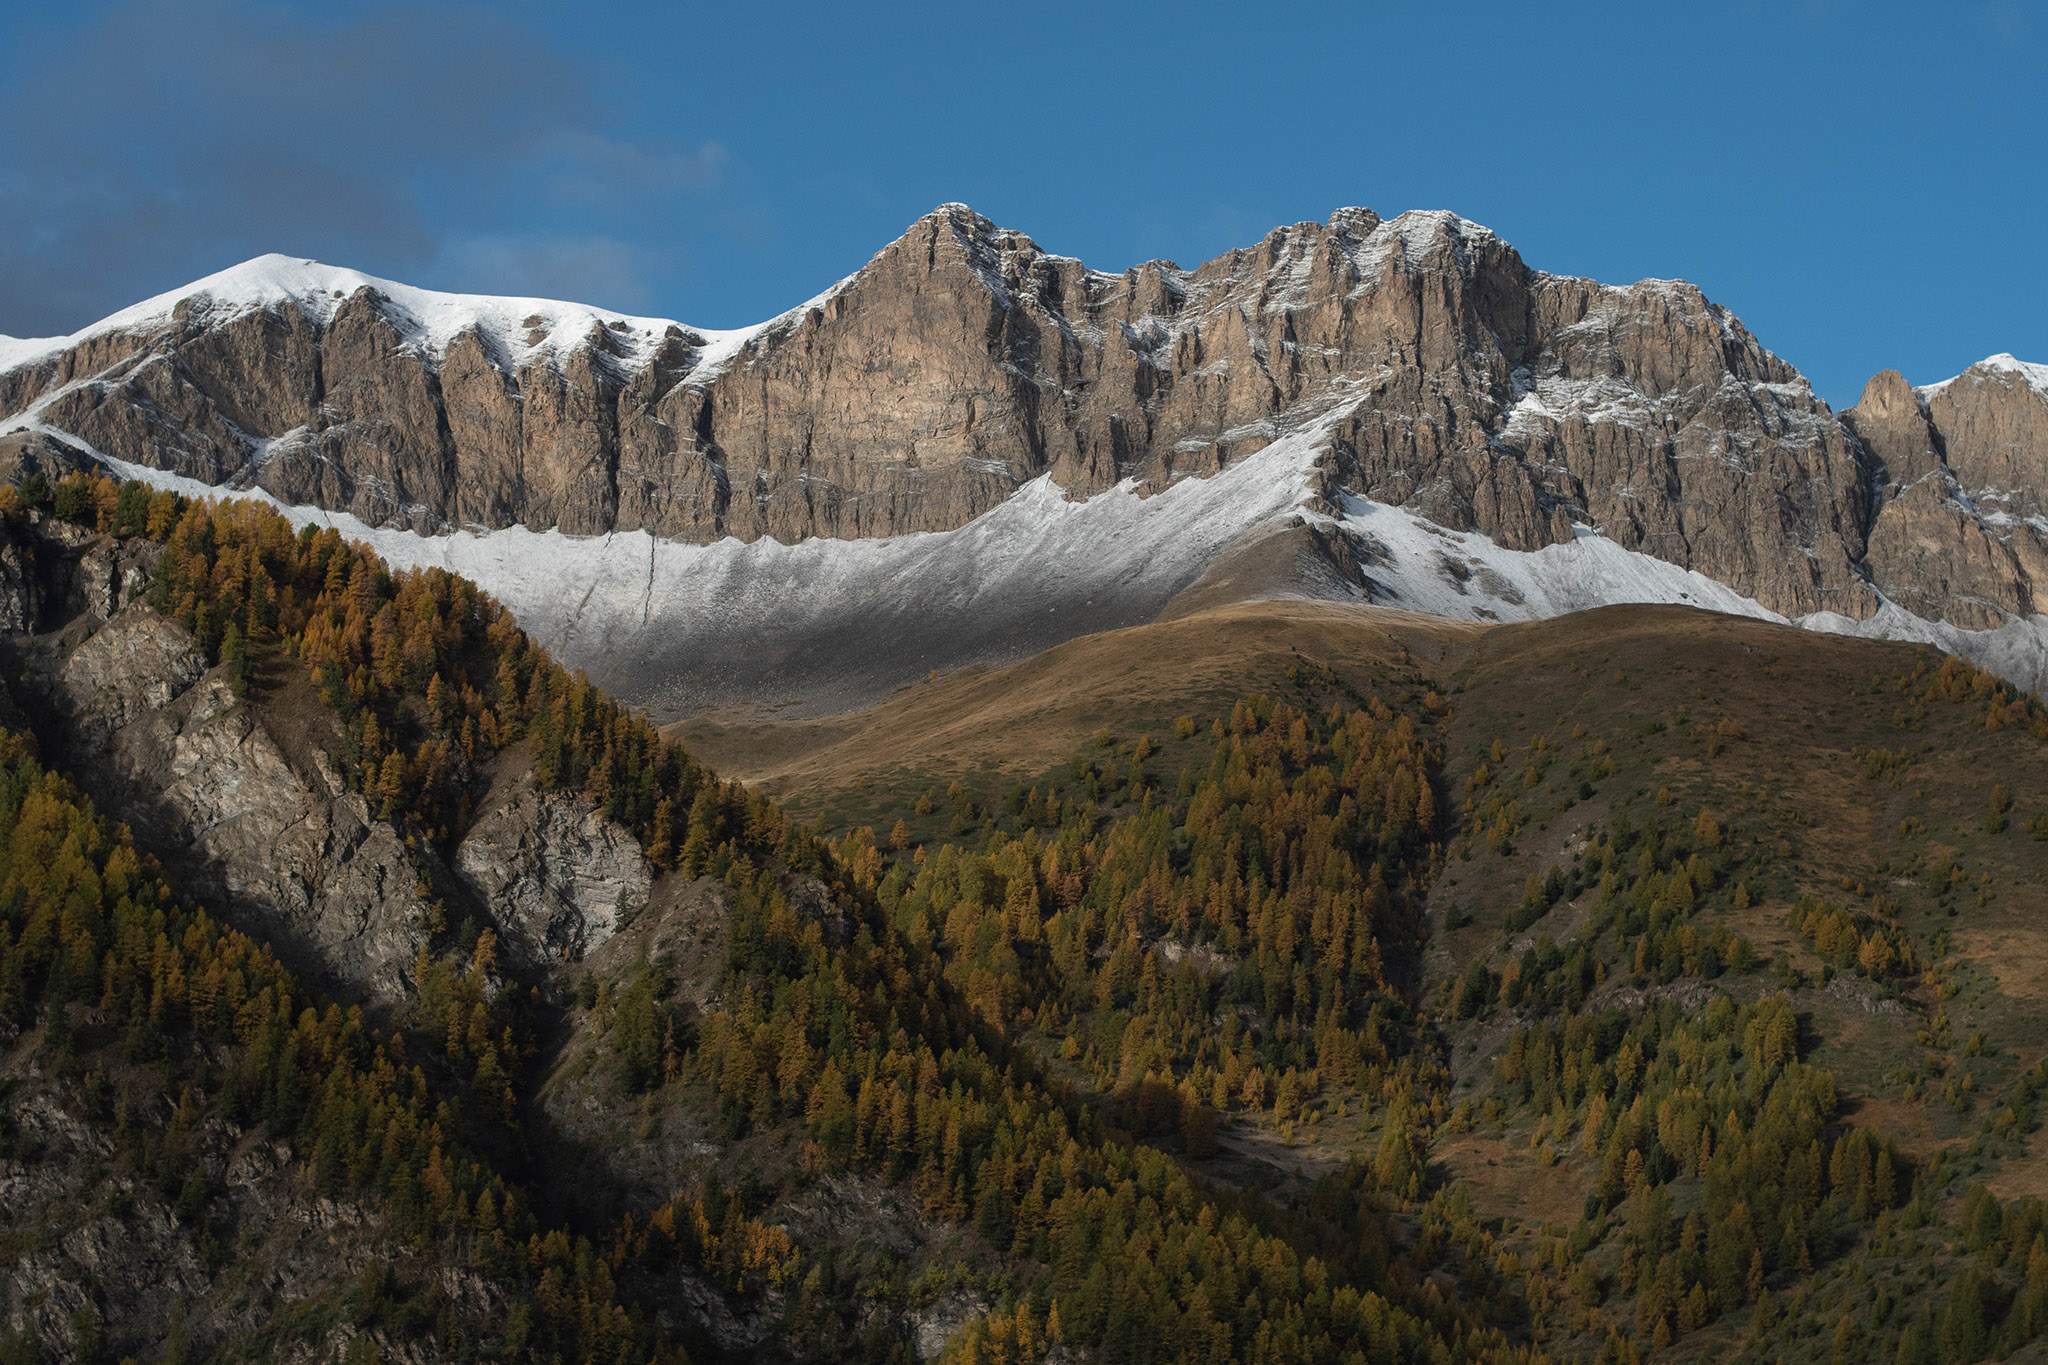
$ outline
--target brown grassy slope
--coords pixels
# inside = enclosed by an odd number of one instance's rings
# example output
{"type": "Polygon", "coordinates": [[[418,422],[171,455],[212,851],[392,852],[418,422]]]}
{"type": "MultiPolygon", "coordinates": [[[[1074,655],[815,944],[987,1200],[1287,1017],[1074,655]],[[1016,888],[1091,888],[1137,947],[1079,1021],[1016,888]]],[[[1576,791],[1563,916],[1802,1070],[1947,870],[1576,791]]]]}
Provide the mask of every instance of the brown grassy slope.
{"type": "MultiPolygon", "coordinates": [[[[1937,656],[1913,646],[1838,638],[1681,608],[1615,607],[1549,621],[1485,628],[1360,607],[1275,600],[1195,613],[1178,620],[1076,640],[1011,668],[958,674],[907,690],[869,710],[816,721],[775,722],[716,715],[674,727],[708,761],[772,791],[830,827],[891,821],[919,795],[957,780],[992,800],[1007,783],[1039,777],[1088,747],[1099,729],[1165,744],[1153,770],[1166,776],[1205,743],[1168,740],[1177,715],[1208,719],[1250,690],[1295,695],[1304,672],[1336,678],[1339,688],[1414,703],[1429,687],[1442,691],[1447,864],[1431,895],[1430,979],[1448,980],[1480,954],[1501,964],[1547,933],[1563,941],[1583,918],[1589,895],[1517,936],[1503,930],[1528,875],[1559,862],[1614,815],[1691,822],[1704,805],[1737,838],[1773,851],[1748,908],[1702,912],[1808,975],[1794,997],[1812,1024],[1812,1058],[1840,1074],[1857,1114],[1919,1152],[1976,1131],[1996,1093],[2048,1049],[2048,851],[2023,826],[2048,807],[2048,746],[2020,731],[1986,731],[1980,704],[1914,705],[1895,682],[1937,656]],[[1879,893],[1896,901],[1931,970],[1893,998],[1851,972],[1824,986],[1821,960],[1789,929],[1789,909],[1801,893],[1868,911],[1879,893]],[[1528,822],[1509,853],[1488,852],[1458,812],[1481,761],[1516,788],[1528,822]],[[1986,833],[1982,817],[1994,781],[2009,786],[2017,803],[2004,833],[1986,833]],[[1863,755],[1878,749],[1904,756],[1894,770],[1872,777],[1863,755]],[[1532,741],[1541,736],[1552,758],[1525,787],[1532,741]],[[1582,782],[1596,744],[1614,764],[1612,773],[1582,782]],[[1943,1094],[1950,1080],[1972,1077],[1959,1109],[1943,1094]],[[1979,1053],[1965,1056],[1972,1033],[1986,1036],[1979,1053]]],[[[1505,1032],[1500,1025],[1456,1030],[1461,1092],[1482,1092],[1505,1032]]],[[[1777,989],[1783,978],[1763,970],[1737,984],[1745,994],[1777,989]]],[[[913,820],[915,838],[945,837],[913,820]]],[[[1482,1155],[1467,1174],[1485,1184],[1482,1155]]]]}
{"type": "MultiPolygon", "coordinates": [[[[1626,818],[1687,825],[1706,807],[1737,844],[1770,849],[1768,865],[1750,879],[1752,906],[1703,909],[1697,922],[1744,934],[1766,964],[1780,955],[1804,976],[1790,992],[1807,1023],[1807,1058],[1837,1073],[1848,1120],[1873,1126],[1918,1156],[1968,1140],[2001,1112],[2005,1089],[2048,1052],[2048,845],[2031,838],[2024,825],[2048,807],[2048,745],[2021,729],[1986,729],[1981,701],[1917,703],[1898,680],[1931,659],[1913,647],[1817,637],[1732,617],[1616,609],[1490,632],[1452,674],[1445,781],[1457,810],[1482,763],[1514,791],[1529,820],[1510,852],[1494,853],[1455,823],[1450,858],[1432,893],[1430,976],[1443,981],[1483,954],[1500,967],[1546,934],[1565,942],[1594,898],[1590,892],[1519,935],[1503,930],[1527,876],[1570,859],[1590,831],[1626,818]],[[1791,930],[1791,909],[1802,894],[1868,913],[1889,897],[1928,969],[1888,990],[1849,971],[1828,976],[1821,958],[1791,930]],[[2016,803],[2003,832],[1985,828],[1992,785],[2007,785],[2016,803]],[[1526,784],[1538,738],[1554,757],[1526,784]],[[1614,771],[1587,783],[1602,745],[1614,771]],[[1895,759],[1876,771],[1867,757],[1880,750],[1895,759]]],[[[1493,1060],[1515,1020],[1452,1027],[1458,1093],[1479,1102],[1490,1092],[1493,1060]]],[[[1484,1199],[1491,1170],[1477,1149],[1489,1137],[1526,1150],[1535,1127],[1526,1116],[1439,1152],[1450,1173],[1466,1180],[1489,1213],[1521,1213],[1511,1201],[1484,1199]]],[[[2011,1193],[2048,1187],[2048,1144],[2033,1143],[2024,1155],[2001,1160],[1992,1184],[2011,1193]]],[[[1768,970],[1718,983],[1743,999],[1787,985],[1784,974],[1768,970]]],[[[1562,1186],[1589,1176],[1574,1152],[1548,1177],[1562,1186]]],[[[1619,962],[1604,994],[1610,999],[1638,984],[1619,962]]]]}
{"type": "Polygon", "coordinates": [[[1445,659],[1469,652],[1481,636],[1480,628],[1399,611],[1299,600],[1235,604],[1175,620],[1079,638],[1004,669],[968,669],[905,690],[866,710],[818,719],[780,721],[732,711],[714,712],[679,722],[665,731],[715,767],[813,814],[827,798],[865,779],[873,786],[1000,774],[1023,780],[1065,761],[1103,727],[1119,734],[1165,733],[1182,713],[1208,717],[1249,691],[1277,689],[1293,665],[1326,665],[1356,688],[1423,684],[1440,673],[1445,659]]]}
{"type": "MultiPolygon", "coordinates": [[[[1523,792],[1532,823],[1514,852],[1477,884],[1506,886],[1565,857],[1575,837],[1622,809],[1639,823],[1651,814],[1690,821],[1704,805],[1734,834],[1789,842],[1790,852],[1756,888],[1760,903],[1742,915],[1745,930],[1769,938],[1786,906],[1771,901],[1810,892],[1846,905],[1884,890],[1925,939],[1944,929],[1958,956],[1980,960],[2016,1000],[2048,994],[2048,953],[1994,952],[1994,944],[2024,948],[2048,919],[2048,846],[2027,837],[2025,822],[2048,807],[2048,746],[2019,729],[1986,730],[1980,702],[1935,702],[1917,709],[1895,683],[1932,656],[1914,647],[1816,636],[1750,621],[1701,613],[1611,609],[1555,621],[1497,629],[1453,675],[1453,712],[1446,726],[1446,784],[1461,794],[1496,738],[1508,748],[1505,777],[1519,780],[1538,735],[1557,754],[1538,785],[1523,792]],[[1585,800],[1569,775],[1575,761],[1604,740],[1616,767],[1585,800]],[[1988,834],[1983,819],[1994,783],[2007,786],[2016,801],[2007,830],[1988,834]],[[1940,896],[1928,875],[1898,875],[1909,862],[1929,873],[1952,859],[1964,874],[1940,896]],[[1895,770],[1874,775],[1866,756],[1880,750],[1901,758],[1895,770]]],[[[1459,875],[1456,863],[1438,892],[1439,904],[1477,903],[1448,884],[1459,875]]]]}
{"type": "MultiPolygon", "coordinates": [[[[1439,905],[1484,911],[1492,897],[1547,866],[1618,807],[1690,819],[1706,804],[1722,819],[1796,843],[1781,880],[1787,892],[1840,890],[1840,877],[1871,882],[1874,864],[1894,854],[1959,860],[1971,881],[1970,914],[1950,928],[1958,951],[2000,966],[2016,995],[2048,995],[2048,968],[2030,977],[2020,962],[1993,963],[1992,940],[2024,941],[2032,926],[1974,912],[1978,878],[1993,872],[1992,904],[2032,905],[2041,863],[2022,826],[2048,805],[2048,766],[2041,744],[2019,731],[1985,732],[1975,705],[1936,703],[1917,721],[1891,681],[1940,656],[1916,646],[1829,636],[1686,608],[1620,606],[1539,622],[1483,627],[1369,607],[1285,600],[1231,605],[1166,622],[1081,638],[1004,669],[964,671],[907,689],[869,709],[815,720],[779,720],[733,712],[709,713],[668,728],[711,765],[775,795],[831,826],[956,780],[987,792],[1046,773],[1088,747],[1098,731],[1166,743],[1178,715],[1206,721],[1249,691],[1295,694],[1301,673],[1328,671],[1341,688],[1401,703],[1435,687],[1450,699],[1443,721],[1449,845],[1463,833],[1455,809],[1494,739],[1508,747],[1508,776],[1519,779],[1538,735],[1556,758],[1524,800],[1530,822],[1513,855],[1462,872],[1456,863],[1438,890],[1439,905]],[[1604,740],[1616,769],[1587,799],[1567,777],[1575,761],[1604,740]],[[2016,796],[2011,829],[1993,839],[1979,828],[1992,783],[2004,782],[2016,796]],[[1911,750],[1900,771],[1873,780],[1859,752],[1911,750]],[[1926,826],[1925,835],[1899,832],[1908,819],[1926,826]]],[[[1760,946],[1789,938],[1761,904],[1743,917],[1760,946]]],[[[1454,961],[1467,961],[1479,938],[1452,934],[1444,945],[1454,961]]],[[[1567,914],[1540,928],[1563,929],[1567,914]]]]}

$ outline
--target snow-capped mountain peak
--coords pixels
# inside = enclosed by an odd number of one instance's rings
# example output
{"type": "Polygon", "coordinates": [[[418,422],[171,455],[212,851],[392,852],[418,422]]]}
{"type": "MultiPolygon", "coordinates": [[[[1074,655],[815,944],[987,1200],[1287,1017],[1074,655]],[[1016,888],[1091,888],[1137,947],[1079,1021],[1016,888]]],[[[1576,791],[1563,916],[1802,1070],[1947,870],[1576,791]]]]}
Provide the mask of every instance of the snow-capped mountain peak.
{"type": "MultiPolygon", "coordinates": [[[[95,460],[143,477],[263,494],[307,517],[346,518],[397,562],[461,562],[578,663],[607,668],[628,694],[689,700],[654,676],[674,664],[727,685],[763,666],[790,678],[859,652],[875,661],[866,682],[993,657],[1148,615],[1252,543],[1278,545],[1242,591],[1338,593],[1486,620],[1564,612],[1601,601],[1670,600],[1918,638],[1929,632],[2043,686],[2048,587],[2048,418],[2011,383],[1951,383],[1838,416],[1728,311],[1682,280],[1615,286],[1533,270],[1491,230],[1445,211],[1338,210],[1187,269],[1156,261],[1114,274],[1090,269],[958,204],[941,205],[828,292],[756,327],[717,331],[555,300],[442,293],[289,256],[263,256],[120,312],[69,337],[0,342],[0,462],[95,460]]],[[[1999,355],[1966,371],[2048,390],[2048,369],[1999,355]]]]}

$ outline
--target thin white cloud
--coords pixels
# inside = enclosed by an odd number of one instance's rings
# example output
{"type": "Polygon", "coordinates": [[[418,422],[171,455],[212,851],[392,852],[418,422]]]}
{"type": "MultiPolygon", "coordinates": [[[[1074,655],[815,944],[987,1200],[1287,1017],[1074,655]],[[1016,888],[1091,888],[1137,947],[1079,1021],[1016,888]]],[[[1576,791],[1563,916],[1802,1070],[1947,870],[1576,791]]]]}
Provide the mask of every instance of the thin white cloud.
{"type": "Polygon", "coordinates": [[[673,268],[673,259],[642,245],[605,236],[558,237],[494,233],[449,241],[422,277],[435,286],[463,292],[480,292],[568,300],[626,312],[646,313],[656,305],[652,282],[673,268]]]}
{"type": "Polygon", "coordinates": [[[536,160],[548,176],[552,192],[559,200],[618,209],[645,197],[706,190],[719,186],[729,158],[725,148],[711,141],[694,150],[613,139],[599,133],[586,131],[553,135],[544,141],[536,160]]]}

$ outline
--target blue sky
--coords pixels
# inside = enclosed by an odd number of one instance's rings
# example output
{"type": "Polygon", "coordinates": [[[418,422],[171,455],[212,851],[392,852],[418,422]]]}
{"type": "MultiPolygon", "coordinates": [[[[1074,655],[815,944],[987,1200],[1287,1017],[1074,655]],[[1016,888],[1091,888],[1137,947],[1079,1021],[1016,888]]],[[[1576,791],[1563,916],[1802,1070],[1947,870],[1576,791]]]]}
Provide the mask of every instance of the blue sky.
{"type": "Polygon", "coordinates": [[[933,204],[956,199],[1102,269],[1160,256],[1189,264],[1342,205],[1451,208],[1502,233],[1534,267],[1622,282],[1653,274],[1694,279],[1841,405],[1884,366],[1926,383],[1997,350],[2048,361],[2048,5],[2010,0],[1917,5],[1875,3],[1134,5],[508,4],[0,3],[0,333],[64,332],[147,295],[269,249],[311,256],[432,287],[555,295],[717,327],[758,321],[846,275],[933,204]]]}

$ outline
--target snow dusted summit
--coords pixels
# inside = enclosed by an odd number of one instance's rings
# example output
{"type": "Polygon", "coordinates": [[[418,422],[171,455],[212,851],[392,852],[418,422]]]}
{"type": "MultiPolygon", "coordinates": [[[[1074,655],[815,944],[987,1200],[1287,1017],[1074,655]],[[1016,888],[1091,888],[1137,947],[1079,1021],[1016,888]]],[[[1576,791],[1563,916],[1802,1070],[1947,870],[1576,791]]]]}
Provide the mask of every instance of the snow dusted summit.
{"type": "Polygon", "coordinates": [[[1148,620],[1204,578],[1247,596],[1334,596],[1474,619],[1521,619],[1621,601],[1672,602],[1943,644],[2040,690],[2048,680],[2048,388],[2041,368],[2000,356],[1921,390],[1887,371],[1842,415],[1693,285],[1652,279],[1622,288],[1534,271],[1489,230],[1447,213],[1342,210],[1187,270],[1162,261],[1104,274],[946,204],[826,293],[760,326],[725,333],[552,301],[437,294],[310,262],[267,256],[126,310],[67,338],[0,342],[0,473],[92,463],[190,490],[250,492],[372,540],[395,563],[445,563],[488,586],[568,660],[661,713],[741,698],[833,710],[934,670],[1019,657],[1080,633],[1148,620]]]}

